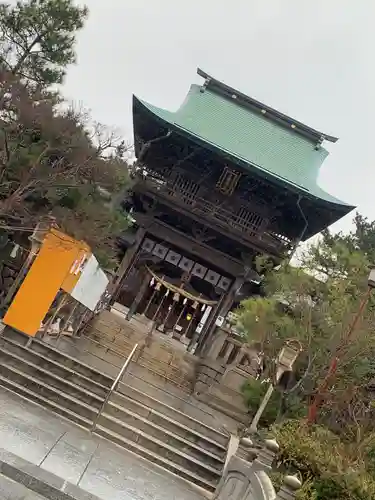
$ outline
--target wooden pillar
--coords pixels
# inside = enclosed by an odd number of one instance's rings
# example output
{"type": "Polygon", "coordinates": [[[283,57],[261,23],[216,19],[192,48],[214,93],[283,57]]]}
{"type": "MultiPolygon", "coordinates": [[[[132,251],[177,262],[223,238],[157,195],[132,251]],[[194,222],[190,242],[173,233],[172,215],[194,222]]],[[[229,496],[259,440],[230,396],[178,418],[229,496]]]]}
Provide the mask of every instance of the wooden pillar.
{"type": "Polygon", "coordinates": [[[137,231],[136,236],[134,242],[131,247],[128,248],[111,284],[108,288],[109,294],[110,292],[112,296],[111,303],[113,304],[117,298],[120,291],[122,282],[127,275],[130,268],[134,261],[146,233],[146,231],[143,227],[139,227],[137,231]]]}
{"type": "Polygon", "coordinates": [[[211,337],[211,332],[215,330],[216,324],[215,324],[218,313],[221,309],[221,305],[225,297],[222,295],[215,307],[211,311],[211,313],[199,337],[197,346],[194,354],[200,355],[203,353],[205,345],[207,344],[207,339],[211,337]]]}
{"type": "Polygon", "coordinates": [[[235,279],[226,295],[222,297],[217,306],[213,312],[208,325],[204,332],[202,332],[196,351],[196,355],[202,353],[205,344],[209,343],[215,330],[216,326],[216,319],[220,316],[226,316],[226,315],[232,306],[237,292],[242,286],[245,280],[246,279],[242,276],[235,279]]]}
{"type": "Polygon", "coordinates": [[[235,299],[236,294],[240,290],[243,285],[246,279],[242,276],[236,278],[222,303],[220,309],[218,316],[221,316],[225,317],[231,308],[235,299]]]}
{"type": "Polygon", "coordinates": [[[149,272],[145,269],[145,274],[137,294],[135,298],[128,311],[126,318],[128,320],[130,320],[135,313],[149,285],[150,281],[150,277],[149,272]]]}

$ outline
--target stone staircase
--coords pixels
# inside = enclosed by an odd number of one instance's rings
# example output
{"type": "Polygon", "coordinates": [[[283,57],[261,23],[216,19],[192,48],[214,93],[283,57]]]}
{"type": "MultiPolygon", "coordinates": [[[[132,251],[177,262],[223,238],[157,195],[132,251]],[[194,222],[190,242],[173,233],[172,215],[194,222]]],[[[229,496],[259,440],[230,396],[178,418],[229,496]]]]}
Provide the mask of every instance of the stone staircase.
{"type": "MultiPolygon", "coordinates": [[[[108,402],[97,424],[95,433],[119,445],[152,462],[185,480],[209,491],[214,491],[222,475],[229,439],[227,435],[150,395],[125,383],[120,383],[108,402]]],[[[32,339],[6,328],[0,337],[0,385],[74,422],[84,428],[90,430],[114,379],[79,360],[38,339],[32,339]]]]}

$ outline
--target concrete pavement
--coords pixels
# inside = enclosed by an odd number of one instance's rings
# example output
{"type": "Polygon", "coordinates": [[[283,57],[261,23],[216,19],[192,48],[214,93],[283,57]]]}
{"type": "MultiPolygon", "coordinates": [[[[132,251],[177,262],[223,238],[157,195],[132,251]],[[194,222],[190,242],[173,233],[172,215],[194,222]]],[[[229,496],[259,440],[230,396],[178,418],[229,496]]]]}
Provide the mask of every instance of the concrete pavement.
{"type": "MultiPolygon", "coordinates": [[[[36,405],[0,388],[0,447],[22,458],[102,499],[124,500],[202,500],[206,497],[182,480],[137,457],[131,453],[100,438],[92,436],[87,432],[36,405]]],[[[4,499],[12,486],[12,482],[0,476],[0,489],[5,488],[4,499]]],[[[29,493],[26,500],[39,499],[37,495],[29,493]]],[[[21,485],[17,485],[17,493],[22,498],[21,485]]],[[[15,493],[11,498],[18,499],[15,493]]]]}
{"type": "Polygon", "coordinates": [[[3,500],[46,500],[37,494],[29,490],[24,486],[4,476],[0,475],[0,499],[3,500]]]}

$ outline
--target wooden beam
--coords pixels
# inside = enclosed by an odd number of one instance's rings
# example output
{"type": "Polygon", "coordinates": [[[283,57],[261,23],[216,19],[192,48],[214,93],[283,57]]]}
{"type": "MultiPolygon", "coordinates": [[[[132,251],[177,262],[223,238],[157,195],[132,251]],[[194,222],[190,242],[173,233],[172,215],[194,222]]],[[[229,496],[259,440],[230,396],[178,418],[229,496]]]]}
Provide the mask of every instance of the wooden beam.
{"type": "Polygon", "coordinates": [[[223,270],[223,274],[228,274],[234,277],[242,273],[244,266],[241,262],[235,260],[203,243],[199,243],[189,236],[185,235],[174,229],[172,229],[162,222],[155,220],[152,216],[143,214],[136,214],[135,218],[138,224],[144,228],[149,233],[171,244],[184,249],[190,253],[207,261],[217,268],[223,270]]]}
{"type": "MultiPolygon", "coordinates": [[[[222,234],[229,233],[231,238],[237,241],[243,245],[260,253],[266,253],[274,257],[279,258],[283,257],[283,249],[276,248],[265,241],[259,240],[255,237],[251,237],[245,233],[241,233],[238,231],[234,231],[228,223],[226,228],[215,221],[213,217],[211,218],[207,217],[205,220],[205,225],[222,234]]],[[[186,216],[187,215],[193,221],[201,223],[203,218],[193,212],[177,197],[173,201],[161,191],[151,189],[145,182],[137,184],[134,188],[134,192],[139,195],[143,195],[153,199],[158,203],[186,216]]]]}

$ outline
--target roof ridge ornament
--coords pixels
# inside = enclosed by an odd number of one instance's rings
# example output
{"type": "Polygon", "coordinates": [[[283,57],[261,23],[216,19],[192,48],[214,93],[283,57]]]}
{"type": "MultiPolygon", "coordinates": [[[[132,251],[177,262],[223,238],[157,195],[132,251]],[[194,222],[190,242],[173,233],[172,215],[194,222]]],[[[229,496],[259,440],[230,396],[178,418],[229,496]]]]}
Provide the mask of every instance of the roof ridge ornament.
{"type": "Polygon", "coordinates": [[[211,77],[207,77],[204,82],[200,89],[200,92],[203,93],[204,93],[204,92],[209,84],[210,84],[211,80],[211,77]]]}
{"type": "Polygon", "coordinates": [[[315,150],[320,150],[320,148],[321,148],[324,141],[324,137],[322,136],[321,136],[317,143],[315,147],[315,150]]]}

